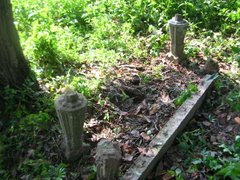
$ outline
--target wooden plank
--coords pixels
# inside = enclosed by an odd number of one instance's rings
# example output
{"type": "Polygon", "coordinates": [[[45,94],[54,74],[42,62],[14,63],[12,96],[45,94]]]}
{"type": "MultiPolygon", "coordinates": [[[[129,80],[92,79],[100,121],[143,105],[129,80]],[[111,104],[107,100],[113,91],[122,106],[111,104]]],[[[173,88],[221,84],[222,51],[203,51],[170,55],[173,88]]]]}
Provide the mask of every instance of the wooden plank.
{"type": "Polygon", "coordinates": [[[216,73],[215,75],[206,75],[198,87],[198,92],[189,99],[184,102],[178,109],[163,128],[159,132],[148,145],[149,150],[154,153],[151,157],[143,155],[141,155],[136,159],[131,167],[127,171],[120,179],[127,180],[138,180],[145,179],[155,166],[159,160],[164,154],[171,145],[178,134],[178,133],[182,131],[194,115],[196,111],[200,107],[204,100],[208,92],[209,92],[214,81],[217,77],[216,73]]]}

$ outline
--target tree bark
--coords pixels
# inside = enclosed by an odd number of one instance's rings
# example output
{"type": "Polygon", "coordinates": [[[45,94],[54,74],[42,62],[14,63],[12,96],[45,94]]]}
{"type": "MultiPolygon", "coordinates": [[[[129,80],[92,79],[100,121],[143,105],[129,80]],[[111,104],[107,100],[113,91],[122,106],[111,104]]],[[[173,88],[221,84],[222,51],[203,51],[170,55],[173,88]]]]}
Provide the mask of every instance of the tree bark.
{"type": "Polygon", "coordinates": [[[23,54],[16,28],[13,22],[13,16],[12,7],[10,1],[11,0],[0,0],[0,87],[3,87],[8,85],[11,87],[16,87],[22,84],[25,79],[29,73],[29,69],[28,64],[23,54]]]}

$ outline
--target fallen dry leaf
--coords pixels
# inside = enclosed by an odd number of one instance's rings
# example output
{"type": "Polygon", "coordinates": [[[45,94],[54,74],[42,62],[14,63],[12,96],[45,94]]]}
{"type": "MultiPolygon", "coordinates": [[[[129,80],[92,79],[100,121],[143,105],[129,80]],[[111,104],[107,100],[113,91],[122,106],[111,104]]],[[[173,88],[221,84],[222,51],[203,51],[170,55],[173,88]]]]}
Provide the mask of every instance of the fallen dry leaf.
{"type": "Polygon", "coordinates": [[[229,125],[228,127],[227,125],[226,132],[231,132],[233,130],[234,126],[233,125],[229,125]]]}
{"type": "Polygon", "coordinates": [[[218,115],[217,118],[224,121],[226,119],[227,115],[227,113],[222,113],[218,115]]]}
{"type": "Polygon", "coordinates": [[[129,162],[133,160],[133,156],[127,153],[126,154],[125,152],[124,157],[122,157],[122,160],[127,161],[129,162]]]}
{"type": "Polygon", "coordinates": [[[219,142],[224,141],[226,141],[226,134],[222,132],[221,132],[216,136],[218,137],[216,137],[219,142]]]}
{"type": "Polygon", "coordinates": [[[141,154],[145,152],[146,150],[146,148],[141,147],[137,147],[138,150],[141,154]]]}
{"type": "Polygon", "coordinates": [[[124,116],[128,115],[128,112],[122,111],[120,111],[120,116],[124,116]]]}
{"type": "Polygon", "coordinates": [[[169,94],[164,91],[164,92],[161,93],[161,98],[162,102],[167,103],[171,101],[169,95],[169,94]]]}
{"type": "Polygon", "coordinates": [[[149,115],[153,115],[157,113],[160,109],[161,108],[159,104],[153,104],[151,108],[150,107],[149,115]]]}
{"type": "Polygon", "coordinates": [[[27,152],[27,157],[31,157],[35,154],[35,150],[33,149],[29,149],[27,152]]]}
{"type": "Polygon", "coordinates": [[[240,124],[240,117],[235,117],[234,119],[237,124],[240,124]]]}
{"type": "Polygon", "coordinates": [[[149,136],[144,132],[143,132],[140,134],[141,136],[144,140],[149,141],[151,140],[150,136],[149,136]]]}
{"type": "Polygon", "coordinates": [[[177,157],[175,157],[177,162],[179,163],[183,161],[182,157],[178,155],[175,156],[177,157]]]}
{"type": "Polygon", "coordinates": [[[203,123],[202,121],[203,125],[207,126],[211,126],[211,123],[207,121],[203,121],[203,123]]]}
{"type": "Polygon", "coordinates": [[[96,142],[100,139],[98,135],[96,134],[92,134],[91,140],[92,142],[96,142]]]}
{"type": "Polygon", "coordinates": [[[136,137],[139,137],[140,133],[139,135],[139,131],[135,130],[133,130],[130,132],[134,137],[138,138],[136,137]]]}
{"type": "Polygon", "coordinates": [[[130,136],[128,135],[123,135],[122,138],[126,140],[129,140],[130,138],[130,136]]]}
{"type": "Polygon", "coordinates": [[[145,152],[144,156],[145,155],[149,157],[153,157],[155,155],[153,151],[154,150],[149,149],[145,152]]]}
{"type": "Polygon", "coordinates": [[[100,122],[93,118],[91,118],[89,122],[84,123],[84,127],[87,128],[91,128],[100,124],[100,122]]]}
{"type": "Polygon", "coordinates": [[[172,174],[166,173],[165,173],[162,178],[162,180],[169,180],[174,179],[174,176],[172,174]]]}
{"type": "Polygon", "coordinates": [[[214,143],[215,142],[217,141],[216,137],[212,135],[210,138],[210,141],[214,143]]]}
{"type": "Polygon", "coordinates": [[[122,145],[122,151],[126,153],[131,154],[132,150],[132,146],[127,143],[129,142],[126,142],[126,143],[122,145]]]}
{"type": "Polygon", "coordinates": [[[143,155],[150,157],[154,156],[155,155],[153,151],[153,150],[147,148],[141,147],[139,147],[137,148],[139,152],[143,155]]]}
{"type": "Polygon", "coordinates": [[[135,113],[133,114],[136,115],[142,110],[147,108],[146,100],[144,99],[141,103],[137,108],[135,113]]]}
{"type": "Polygon", "coordinates": [[[144,119],[145,120],[149,123],[153,122],[146,116],[142,116],[144,119]]]}
{"type": "Polygon", "coordinates": [[[232,116],[231,112],[228,116],[227,114],[227,121],[230,121],[232,117],[232,116]]]}

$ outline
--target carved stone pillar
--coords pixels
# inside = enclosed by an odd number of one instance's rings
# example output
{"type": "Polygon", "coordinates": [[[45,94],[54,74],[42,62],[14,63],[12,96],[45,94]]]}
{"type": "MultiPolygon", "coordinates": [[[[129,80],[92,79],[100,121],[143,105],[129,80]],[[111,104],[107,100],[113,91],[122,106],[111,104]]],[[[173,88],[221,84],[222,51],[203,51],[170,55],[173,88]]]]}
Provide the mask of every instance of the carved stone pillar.
{"type": "Polygon", "coordinates": [[[169,22],[170,35],[171,41],[171,57],[172,55],[174,59],[178,61],[184,60],[184,40],[185,36],[189,23],[185,20],[183,20],[181,15],[180,14],[176,14],[169,22]]]}
{"type": "Polygon", "coordinates": [[[84,96],[73,91],[68,91],[64,94],[59,96],[57,100],[55,102],[55,106],[63,134],[64,137],[65,155],[68,161],[73,161],[79,158],[80,157],[83,150],[82,144],[83,124],[85,119],[85,115],[87,107],[87,101],[85,97],[84,96]]]}
{"type": "Polygon", "coordinates": [[[98,143],[97,147],[96,158],[97,176],[97,180],[115,180],[117,175],[118,169],[120,164],[121,156],[121,151],[119,146],[118,145],[118,144],[112,142],[109,140],[103,139],[98,143]]]}

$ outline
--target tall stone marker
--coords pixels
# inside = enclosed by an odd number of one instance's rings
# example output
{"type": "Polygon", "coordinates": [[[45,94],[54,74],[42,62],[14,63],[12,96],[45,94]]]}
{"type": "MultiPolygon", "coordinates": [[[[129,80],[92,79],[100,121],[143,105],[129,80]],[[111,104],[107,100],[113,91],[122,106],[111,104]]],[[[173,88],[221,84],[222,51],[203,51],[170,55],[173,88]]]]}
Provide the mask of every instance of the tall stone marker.
{"type": "Polygon", "coordinates": [[[118,170],[120,165],[121,155],[121,151],[119,145],[111,141],[106,139],[101,139],[97,146],[96,157],[97,176],[97,180],[115,180],[117,175],[118,170]]]}
{"type": "Polygon", "coordinates": [[[182,17],[180,14],[176,14],[169,22],[170,35],[171,41],[171,56],[178,62],[184,60],[184,41],[185,35],[189,24],[185,19],[184,21],[182,17]]]}
{"type": "Polygon", "coordinates": [[[83,131],[83,124],[85,119],[85,115],[87,107],[87,101],[85,97],[84,96],[73,91],[68,91],[64,94],[59,96],[57,100],[55,102],[55,106],[63,134],[64,138],[64,141],[65,155],[68,161],[73,161],[77,159],[81,156],[83,149],[83,141],[82,137],[83,131]]]}

